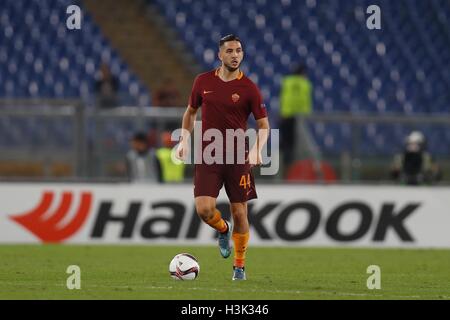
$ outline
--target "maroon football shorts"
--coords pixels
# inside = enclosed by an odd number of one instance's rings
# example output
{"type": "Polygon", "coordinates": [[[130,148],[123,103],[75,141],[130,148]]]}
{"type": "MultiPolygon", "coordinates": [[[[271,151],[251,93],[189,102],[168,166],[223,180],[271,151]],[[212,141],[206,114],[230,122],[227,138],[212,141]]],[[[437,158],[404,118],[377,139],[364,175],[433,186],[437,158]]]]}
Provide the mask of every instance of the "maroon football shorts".
{"type": "Polygon", "coordinates": [[[195,164],[194,191],[194,196],[208,196],[217,198],[222,187],[224,185],[228,197],[231,203],[236,203],[245,202],[249,200],[257,198],[253,175],[250,164],[195,164]]]}

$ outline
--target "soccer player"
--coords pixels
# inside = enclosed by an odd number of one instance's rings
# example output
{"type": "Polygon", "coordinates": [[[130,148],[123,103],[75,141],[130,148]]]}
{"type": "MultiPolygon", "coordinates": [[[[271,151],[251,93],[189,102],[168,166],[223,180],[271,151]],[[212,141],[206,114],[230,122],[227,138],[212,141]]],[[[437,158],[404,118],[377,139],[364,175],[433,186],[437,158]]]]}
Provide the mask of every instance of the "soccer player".
{"type": "MultiPolygon", "coordinates": [[[[261,151],[268,139],[269,125],[266,108],[258,88],[240,69],[244,54],[240,39],[234,35],[227,35],[220,40],[218,56],[221,62],[221,66],[214,70],[198,75],[194,82],[188,106],[183,116],[182,125],[183,131],[177,151],[177,158],[184,160],[189,150],[188,139],[194,125],[198,108],[202,107],[202,136],[208,129],[215,129],[221,131],[224,142],[227,129],[247,131],[247,119],[252,113],[257,123],[258,131],[256,142],[249,151],[245,144],[245,161],[230,164],[224,159],[222,163],[206,164],[208,163],[195,164],[194,191],[196,210],[200,218],[206,223],[218,231],[219,235],[218,239],[220,252],[225,259],[231,255],[230,236],[234,243],[233,280],[246,280],[245,269],[245,259],[249,238],[249,226],[247,212],[247,201],[257,198],[251,167],[261,164],[261,151]],[[229,199],[234,228],[229,222],[224,220],[216,207],[216,199],[223,184],[229,199]]],[[[229,152],[237,152],[225,145],[223,156],[229,152]]],[[[202,141],[202,151],[208,146],[208,141],[202,141]]]]}

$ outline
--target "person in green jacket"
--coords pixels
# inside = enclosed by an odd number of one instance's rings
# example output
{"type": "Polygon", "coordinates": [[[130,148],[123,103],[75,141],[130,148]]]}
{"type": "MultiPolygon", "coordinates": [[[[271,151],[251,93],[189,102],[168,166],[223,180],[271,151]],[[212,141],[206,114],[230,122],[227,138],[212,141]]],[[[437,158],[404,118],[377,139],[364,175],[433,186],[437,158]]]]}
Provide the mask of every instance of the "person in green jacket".
{"type": "Polygon", "coordinates": [[[293,73],[288,75],[283,78],[281,86],[280,105],[280,133],[281,137],[280,144],[283,154],[283,162],[286,169],[294,160],[294,151],[297,144],[297,140],[296,133],[299,131],[296,129],[297,125],[296,117],[299,115],[309,115],[312,111],[312,85],[306,74],[306,70],[304,65],[299,65],[294,68],[293,73]]]}
{"type": "Polygon", "coordinates": [[[171,141],[171,133],[167,131],[161,134],[162,147],[158,148],[156,152],[156,157],[158,161],[159,171],[160,174],[159,179],[160,182],[165,183],[183,182],[184,179],[185,165],[184,163],[175,163],[172,158],[172,149],[175,143],[171,141]]]}

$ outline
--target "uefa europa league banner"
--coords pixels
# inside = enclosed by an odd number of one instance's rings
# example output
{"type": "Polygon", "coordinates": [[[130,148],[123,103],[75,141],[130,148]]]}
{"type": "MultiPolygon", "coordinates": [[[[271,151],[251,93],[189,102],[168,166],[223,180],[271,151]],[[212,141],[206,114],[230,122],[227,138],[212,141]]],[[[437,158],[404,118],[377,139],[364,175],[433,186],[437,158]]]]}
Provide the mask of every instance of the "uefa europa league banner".
{"type": "MultiPolygon", "coordinates": [[[[186,244],[216,245],[216,232],[198,218],[195,211],[192,185],[99,184],[48,184],[0,183],[0,243],[16,243],[151,244],[186,244]]],[[[421,247],[450,247],[450,188],[430,187],[362,186],[260,185],[256,186],[259,198],[248,203],[251,245],[398,247],[412,248],[421,247]]],[[[217,207],[226,219],[230,219],[229,204],[223,189],[217,201],[217,207]]]]}

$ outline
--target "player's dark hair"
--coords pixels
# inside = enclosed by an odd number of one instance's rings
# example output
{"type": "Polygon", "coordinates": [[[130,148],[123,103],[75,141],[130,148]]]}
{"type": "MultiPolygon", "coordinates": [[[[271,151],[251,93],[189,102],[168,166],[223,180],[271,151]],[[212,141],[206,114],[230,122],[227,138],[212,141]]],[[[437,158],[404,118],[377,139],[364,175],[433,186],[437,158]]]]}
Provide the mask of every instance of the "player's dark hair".
{"type": "Polygon", "coordinates": [[[146,134],[143,132],[138,132],[134,134],[132,139],[133,141],[146,143],[148,142],[146,134]]]}
{"type": "Polygon", "coordinates": [[[234,41],[236,41],[241,42],[240,38],[233,34],[229,34],[221,38],[219,42],[219,47],[222,47],[225,42],[234,41]]]}
{"type": "Polygon", "coordinates": [[[294,65],[292,68],[293,73],[299,75],[306,75],[306,66],[303,64],[299,63],[299,64],[294,65]]]}

